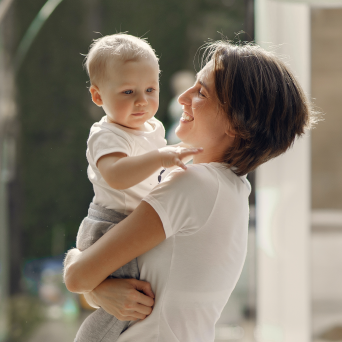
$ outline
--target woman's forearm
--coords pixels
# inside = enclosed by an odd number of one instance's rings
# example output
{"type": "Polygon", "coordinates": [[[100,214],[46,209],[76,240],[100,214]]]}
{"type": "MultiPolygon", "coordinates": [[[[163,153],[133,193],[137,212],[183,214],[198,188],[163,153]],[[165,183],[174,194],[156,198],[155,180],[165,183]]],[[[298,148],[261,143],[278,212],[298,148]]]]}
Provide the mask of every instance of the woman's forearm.
{"type": "Polygon", "coordinates": [[[92,307],[96,309],[100,308],[100,306],[95,302],[94,298],[93,291],[88,293],[83,294],[84,297],[87,303],[92,307]]]}
{"type": "MultiPolygon", "coordinates": [[[[71,265],[73,265],[77,259],[77,256],[82,253],[79,249],[75,248],[73,248],[68,251],[64,260],[63,278],[65,283],[67,284],[67,275],[70,279],[70,269],[71,265]]],[[[72,291],[67,285],[66,285],[70,292],[81,293],[83,292],[72,291]]]]}
{"type": "Polygon", "coordinates": [[[86,293],[91,291],[107,278],[110,274],[138,256],[153,248],[165,239],[165,234],[162,223],[158,215],[152,207],[147,203],[142,201],[132,214],[118,224],[86,250],[82,252],[74,250],[67,257],[64,277],[66,286],[69,291],[79,293],[86,293]]]}

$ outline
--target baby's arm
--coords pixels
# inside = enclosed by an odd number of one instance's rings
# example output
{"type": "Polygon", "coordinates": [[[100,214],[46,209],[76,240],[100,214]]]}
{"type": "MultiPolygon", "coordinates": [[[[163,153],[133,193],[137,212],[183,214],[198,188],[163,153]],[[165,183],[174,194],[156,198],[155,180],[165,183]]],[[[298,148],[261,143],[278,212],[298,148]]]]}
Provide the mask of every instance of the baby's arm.
{"type": "MultiPolygon", "coordinates": [[[[176,147],[180,147],[190,149],[194,148],[193,147],[193,146],[186,144],[183,142],[179,142],[179,143],[171,145],[167,145],[169,146],[176,147]]],[[[193,155],[191,155],[187,156],[188,157],[182,159],[183,163],[185,164],[192,160],[193,159],[193,155]]]]}
{"type": "Polygon", "coordinates": [[[162,167],[170,168],[168,167],[178,166],[186,170],[186,167],[182,161],[183,159],[195,154],[202,152],[202,149],[196,148],[188,148],[168,146],[139,156],[128,157],[125,153],[112,153],[101,157],[97,162],[97,166],[102,176],[109,186],[115,189],[120,190],[129,188],[143,181],[159,169],[162,167]]]}

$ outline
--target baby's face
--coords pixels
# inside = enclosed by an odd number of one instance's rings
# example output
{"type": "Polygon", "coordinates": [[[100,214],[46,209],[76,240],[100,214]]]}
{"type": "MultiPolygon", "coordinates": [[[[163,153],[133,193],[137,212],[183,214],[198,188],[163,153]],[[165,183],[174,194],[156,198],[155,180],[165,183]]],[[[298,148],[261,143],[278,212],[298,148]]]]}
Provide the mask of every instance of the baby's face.
{"type": "Polygon", "coordinates": [[[144,130],[144,123],[155,115],[158,109],[159,103],[159,69],[158,62],[150,58],[146,59],[144,58],[134,61],[116,61],[108,67],[108,73],[106,78],[101,84],[99,90],[103,104],[102,107],[107,115],[108,121],[133,129],[144,130]]]}

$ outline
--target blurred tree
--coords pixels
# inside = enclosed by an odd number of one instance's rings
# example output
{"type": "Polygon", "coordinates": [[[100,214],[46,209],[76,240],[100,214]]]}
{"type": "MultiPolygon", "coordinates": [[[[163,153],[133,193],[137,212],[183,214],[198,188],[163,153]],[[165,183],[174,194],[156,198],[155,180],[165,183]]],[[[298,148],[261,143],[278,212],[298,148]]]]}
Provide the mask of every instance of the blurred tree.
{"type": "MultiPolygon", "coordinates": [[[[71,246],[74,242],[78,226],[82,217],[86,215],[86,209],[92,196],[92,190],[86,175],[85,146],[89,128],[94,120],[88,114],[88,102],[86,84],[87,77],[82,69],[82,57],[79,53],[86,50],[90,37],[86,35],[87,9],[81,0],[63,2],[49,19],[33,43],[18,75],[18,92],[19,112],[22,130],[19,154],[19,174],[23,184],[24,208],[21,220],[24,236],[24,258],[33,258],[51,255],[54,244],[52,239],[56,234],[55,226],[65,232],[66,245],[71,246]]],[[[32,2],[16,1],[18,36],[21,37],[45,1],[30,1],[32,2]]]]}
{"type": "MultiPolygon", "coordinates": [[[[19,216],[23,234],[23,255],[25,259],[48,256],[58,249],[52,240],[65,235],[64,246],[69,249],[74,243],[79,224],[85,215],[93,194],[92,188],[86,174],[87,163],[85,156],[86,142],[91,124],[102,116],[102,111],[91,103],[87,88],[87,76],[82,68],[83,54],[87,52],[92,39],[105,35],[125,31],[133,35],[147,37],[152,46],[160,57],[161,72],[161,83],[160,106],[157,116],[167,126],[166,108],[173,95],[169,86],[169,80],[172,74],[181,69],[193,69],[194,56],[197,50],[208,38],[215,39],[222,38],[219,32],[233,40],[236,32],[244,29],[245,4],[243,0],[174,0],[169,2],[157,0],[142,1],[138,0],[64,0],[49,19],[33,43],[20,70],[17,78],[19,114],[21,126],[21,131],[18,167],[18,180],[22,189],[14,194],[20,203],[20,192],[24,200],[22,209],[18,212],[12,212],[12,221],[19,216]]],[[[46,0],[15,0],[16,29],[14,43],[14,49],[37,13],[44,4],[46,0]]]]}

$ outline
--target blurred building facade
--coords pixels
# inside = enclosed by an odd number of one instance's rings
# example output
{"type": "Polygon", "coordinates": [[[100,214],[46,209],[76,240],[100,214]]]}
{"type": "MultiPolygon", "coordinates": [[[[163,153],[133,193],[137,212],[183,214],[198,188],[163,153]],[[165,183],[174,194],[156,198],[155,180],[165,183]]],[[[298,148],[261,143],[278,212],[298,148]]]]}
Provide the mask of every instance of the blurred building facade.
{"type": "Polygon", "coordinates": [[[342,1],[336,0],[308,0],[288,1],[256,0],[256,35],[258,43],[285,58],[306,92],[320,111],[325,112],[324,118],[310,134],[295,143],[293,149],[284,155],[262,166],[257,172],[257,229],[258,235],[257,312],[258,322],[257,337],[262,341],[316,341],[341,340],[342,304],[342,277],[339,276],[342,258],[341,181],[339,177],[342,159],[340,149],[341,105],[341,89],[342,85],[341,60],[342,1]]]}
{"type": "Polygon", "coordinates": [[[341,177],[342,169],[342,137],[341,133],[342,123],[342,21],[342,5],[330,3],[330,6],[314,6],[311,11],[311,92],[318,109],[324,113],[323,120],[311,134],[312,172],[311,184],[312,196],[312,234],[311,238],[312,246],[312,298],[312,327],[314,336],[342,339],[342,276],[340,272],[342,265],[342,181],[341,177]]]}
{"type": "Polygon", "coordinates": [[[341,94],[342,84],[342,8],[323,8],[317,7],[312,9],[311,16],[312,32],[311,30],[312,63],[311,67],[312,73],[312,96],[317,107],[323,111],[324,115],[324,120],[320,125],[320,127],[312,132],[312,208],[315,210],[325,209],[342,211],[342,181],[340,176],[342,173],[342,160],[341,156],[342,136],[341,132],[342,122],[342,98],[341,94]]]}

